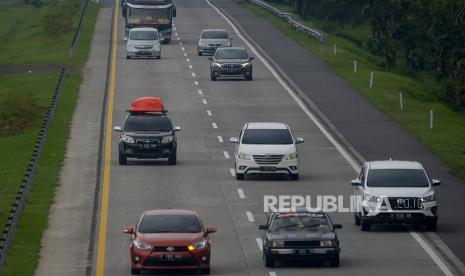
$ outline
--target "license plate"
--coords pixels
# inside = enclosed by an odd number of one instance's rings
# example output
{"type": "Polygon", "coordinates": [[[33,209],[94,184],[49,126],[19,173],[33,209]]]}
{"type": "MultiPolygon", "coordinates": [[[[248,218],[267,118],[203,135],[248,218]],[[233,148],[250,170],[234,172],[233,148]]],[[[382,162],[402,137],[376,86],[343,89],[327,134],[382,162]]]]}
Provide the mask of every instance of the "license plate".
{"type": "Polygon", "coordinates": [[[182,259],[182,255],[174,254],[163,254],[165,255],[161,255],[160,258],[166,261],[173,261],[180,260],[182,259]]]}
{"type": "Polygon", "coordinates": [[[276,167],[261,167],[260,170],[263,171],[276,171],[276,167]]]}
{"type": "Polygon", "coordinates": [[[399,213],[395,213],[391,214],[391,217],[397,219],[401,220],[411,218],[411,214],[399,213]]]}
{"type": "Polygon", "coordinates": [[[145,149],[151,149],[156,148],[156,144],[142,144],[141,147],[145,149]]]}
{"type": "Polygon", "coordinates": [[[297,249],[295,253],[299,255],[308,255],[313,254],[313,250],[311,249],[299,249],[298,251],[297,249]]]}

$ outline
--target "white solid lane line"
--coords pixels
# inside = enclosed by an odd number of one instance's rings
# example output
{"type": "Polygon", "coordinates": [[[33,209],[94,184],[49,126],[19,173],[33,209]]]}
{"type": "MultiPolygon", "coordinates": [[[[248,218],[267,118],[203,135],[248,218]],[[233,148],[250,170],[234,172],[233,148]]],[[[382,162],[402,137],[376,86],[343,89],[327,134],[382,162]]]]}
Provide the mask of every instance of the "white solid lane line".
{"type": "Polygon", "coordinates": [[[229,155],[228,151],[223,151],[223,152],[225,159],[230,159],[230,155],[229,155]]]}
{"type": "Polygon", "coordinates": [[[256,238],[256,241],[260,251],[263,251],[263,242],[261,238],[256,238]]]}
{"type": "Polygon", "coordinates": [[[237,190],[240,198],[243,199],[245,198],[245,195],[243,189],[240,188],[237,190]]]}
{"type": "Polygon", "coordinates": [[[253,215],[250,211],[246,211],[246,215],[249,221],[250,222],[254,222],[255,221],[253,215]]]}
{"type": "Polygon", "coordinates": [[[208,116],[212,116],[212,112],[209,110],[206,111],[206,112],[208,116]]]}
{"type": "Polygon", "coordinates": [[[219,128],[218,127],[216,123],[212,123],[212,127],[215,129],[219,128]]]}
{"type": "Polygon", "coordinates": [[[219,142],[222,143],[225,141],[223,140],[222,136],[219,136],[217,137],[219,142]]]}
{"type": "Polygon", "coordinates": [[[233,168],[231,168],[229,169],[232,176],[235,177],[236,176],[235,171],[233,168]]]}
{"type": "Polygon", "coordinates": [[[208,103],[206,99],[202,99],[203,104],[205,105],[209,104],[208,103]]]}
{"type": "Polygon", "coordinates": [[[204,94],[202,90],[200,89],[199,88],[198,92],[201,96],[202,95],[204,94]]]}
{"type": "MultiPolygon", "coordinates": [[[[344,147],[340,145],[330,132],[326,130],[324,126],[320,122],[307,107],[302,99],[300,99],[296,92],[292,90],[284,80],[262,55],[257,50],[240,32],[238,28],[234,25],[228,17],[208,0],[203,0],[212,8],[228,23],[237,35],[251,50],[254,54],[267,68],[275,78],[288,93],[296,102],[298,105],[324,135],[334,146],[358,174],[361,168],[358,164],[344,148],[344,147]]],[[[439,257],[430,247],[427,247],[427,242],[420,236],[413,232],[409,232],[417,242],[427,253],[441,270],[446,275],[452,275],[446,264],[439,257]]]]}

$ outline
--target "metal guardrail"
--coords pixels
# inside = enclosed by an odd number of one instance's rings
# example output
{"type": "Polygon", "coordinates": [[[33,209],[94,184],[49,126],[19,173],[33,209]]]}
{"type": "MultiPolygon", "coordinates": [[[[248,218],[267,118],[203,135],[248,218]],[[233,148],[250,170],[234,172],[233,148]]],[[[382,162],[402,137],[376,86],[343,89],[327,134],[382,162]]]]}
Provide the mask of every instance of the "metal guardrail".
{"type": "Polygon", "coordinates": [[[79,21],[78,26],[74,34],[71,45],[70,50],[70,55],[73,56],[74,56],[78,41],[79,41],[79,38],[81,30],[85,17],[86,16],[90,0],[86,0],[84,1],[84,5],[79,21]]]}
{"type": "Polygon", "coordinates": [[[276,15],[286,20],[290,25],[299,30],[303,32],[309,36],[318,40],[322,43],[326,43],[327,37],[326,33],[314,28],[309,27],[304,24],[299,20],[295,14],[280,11],[280,10],[264,1],[258,0],[248,0],[252,3],[259,6],[264,8],[276,15]]]}
{"type": "Polygon", "coordinates": [[[62,90],[65,77],[66,68],[62,68],[53,94],[51,102],[42,122],[32,155],[28,165],[21,185],[9,214],[7,222],[0,238],[0,275],[2,275],[6,257],[11,246],[18,222],[26,205],[28,194],[32,185],[33,178],[37,169],[38,163],[46,138],[50,126],[56,109],[57,102],[62,90]]]}

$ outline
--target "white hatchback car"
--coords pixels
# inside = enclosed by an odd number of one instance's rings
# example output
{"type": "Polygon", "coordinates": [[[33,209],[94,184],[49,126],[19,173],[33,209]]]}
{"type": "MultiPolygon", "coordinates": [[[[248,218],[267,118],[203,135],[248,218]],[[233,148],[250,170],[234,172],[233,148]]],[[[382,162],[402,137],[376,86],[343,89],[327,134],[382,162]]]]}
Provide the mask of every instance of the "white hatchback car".
{"type": "Polygon", "coordinates": [[[243,180],[245,175],[250,174],[288,174],[292,180],[298,180],[299,176],[298,172],[299,164],[299,159],[296,145],[304,142],[303,138],[294,138],[293,134],[288,125],[283,123],[275,122],[268,123],[260,122],[251,122],[244,125],[238,137],[231,137],[230,142],[237,144],[235,151],[235,171],[237,180],[243,180]]]}
{"type": "Polygon", "coordinates": [[[156,28],[132,28],[129,33],[127,42],[126,53],[127,59],[136,57],[145,58],[154,58],[161,59],[161,47],[159,34],[156,28]]]}

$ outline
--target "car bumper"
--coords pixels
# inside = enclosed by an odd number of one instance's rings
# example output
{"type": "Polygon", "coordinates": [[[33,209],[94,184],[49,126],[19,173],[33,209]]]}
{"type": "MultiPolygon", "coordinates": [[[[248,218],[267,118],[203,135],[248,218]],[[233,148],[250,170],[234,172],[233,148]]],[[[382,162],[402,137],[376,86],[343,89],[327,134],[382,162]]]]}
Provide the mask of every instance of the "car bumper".
{"type": "Polygon", "coordinates": [[[220,77],[223,76],[251,76],[252,74],[252,68],[212,68],[211,71],[212,76],[220,77]]]}
{"type": "Polygon", "coordinates": [[[240,159],[236,156],[235,160],[236,166],[236,172],[243,174],[298,174],[299,163],[298,159],[290,160],[283,160],[277,164],[273,165],[265,165],[259,164],[255,161],[251,159],[252,160],[246,160],[240,159]]]}
{"type": "Polygon", "coordinates": [[[198,46],[198,51],[199,53],[208,54],[214,54],[217,48],[218,48],[220,47],[212,46],[198,46]]]}
{"type": "Polygon", "coordinates": [[[210,266],[210,249],[207,248],[193,252],[188,251],[176,252],[167,252],[144,250],[140,250],[132,248],[131,251],[131,265],[132,269],[143,270],[180,270],[203,269],[208,269],[210,266]],[[167,259],[166,256],[176,256],[176,259],[167,259]]]}
{"type": "Polygon", "coordinates": [[[150,58],[160,57],[161,55],[161,51],[160,49],[156,49],[154,50],[151,49],[147,50],[128,50],[127,52],[127,56],[133,58],[139,58],[137,57],[143,58],[152,57],[150,58]]]}
{"type": "Polygon", "coordinates": [[[331,248],[303,248],[269,249],[265,249],[265,253],[276,258],[291,258],[314,259],[330,259],[338,256],[340,252],[340,248],[333,247],[331,248]]]}
{"type": "Polygon", "coordinates": [[[153,147],[154,146],[145,147],[144,145],[136,144],[132,144],[121,142],[119,145],[119,151],[128,157],[139,158],[167,158],[171,156],[176,150],[175,146],[171,143],[155,145],[157,146],[153,147]]]}

